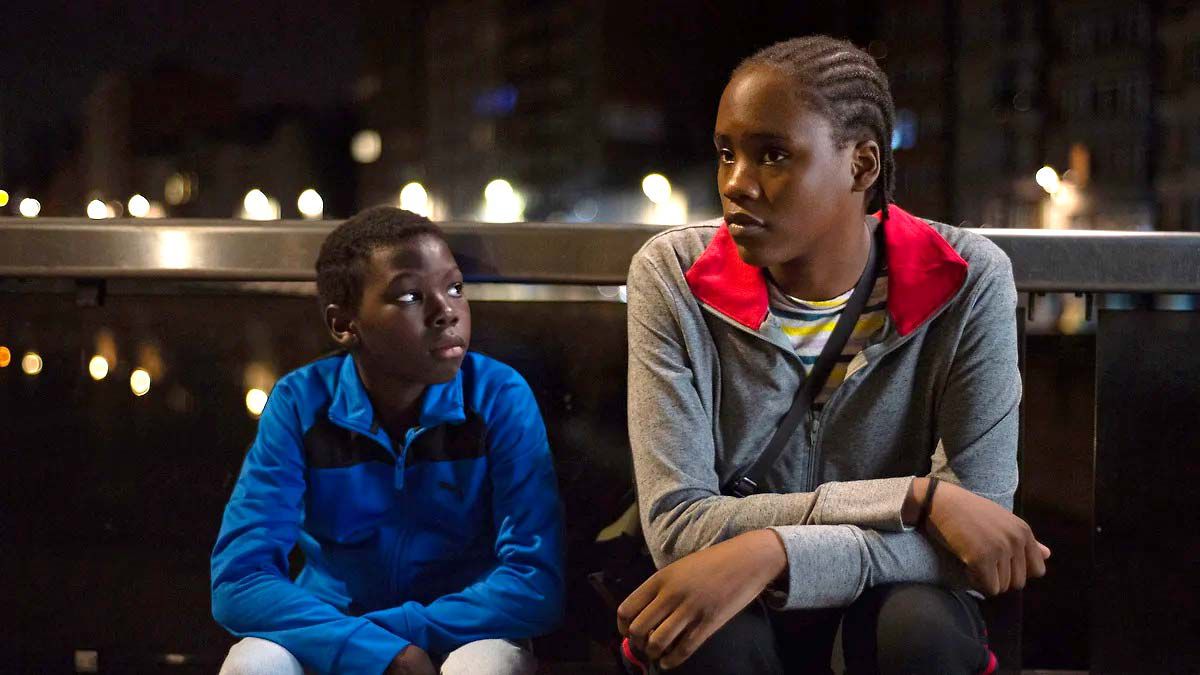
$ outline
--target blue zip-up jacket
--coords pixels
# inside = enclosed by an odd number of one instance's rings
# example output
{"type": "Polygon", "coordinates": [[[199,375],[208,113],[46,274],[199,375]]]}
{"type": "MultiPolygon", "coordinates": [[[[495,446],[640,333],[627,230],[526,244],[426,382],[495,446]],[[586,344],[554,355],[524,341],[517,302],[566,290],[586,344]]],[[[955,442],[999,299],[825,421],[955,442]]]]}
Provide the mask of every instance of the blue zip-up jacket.
{"type": "Polygon", "coordinates": [[[261,637],[283,646],[309,668],[324,672],[379,673],[410,643],[442,655],[468,642],[490,638],[526,638],[551,631],[561,618],[564,591],[561,511],[544,425],[529,386],[514,369],[482,355],[469,352],[454,380],[425,389],[418,427],[409,430],[404,439],[391,439],[379,424],[350,354],[332,355],[289,373],[274,387],[226,510],[211,561],[213,615],[233,635],[261,637]],[[295,581],[289,578],[288,555],[298,543],[307,562],[295,581]]]}

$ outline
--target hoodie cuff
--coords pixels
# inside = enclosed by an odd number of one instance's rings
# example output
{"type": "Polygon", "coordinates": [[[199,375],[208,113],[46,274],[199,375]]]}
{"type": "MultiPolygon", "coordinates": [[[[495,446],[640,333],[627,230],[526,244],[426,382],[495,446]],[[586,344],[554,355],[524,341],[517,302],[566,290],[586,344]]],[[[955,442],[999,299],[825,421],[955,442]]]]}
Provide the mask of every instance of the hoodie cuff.
{"type": "Polygon", "coordinates": [[[370,621],[363,620],[362,625],[351,633],[346,639],[332,669],[335,672],[382,674],[398,653],[408,646],[410,642],[391,633],[370,621]]]}
{"type": "Polygon", "coordinates": [[[820,493],[814,508],[813,523],[820,525],[854,525],[862,528],[880,531],[897,532],[905,530],[902,514],[904,503],[911,488],[913,476],[827,483],[820,487],[820,493]]]}
{"type": "Polygon", "coordinates": [[[864,564],[863,546],[854,527],[840,526],[804,525],[771,527],[783,541],[788,561],[788,576],[785,589],[765,591],[764,598],[772,608],[783,610],[830,608],[847,606],[860,595],[867,582],[867,570],[864,564]]]}

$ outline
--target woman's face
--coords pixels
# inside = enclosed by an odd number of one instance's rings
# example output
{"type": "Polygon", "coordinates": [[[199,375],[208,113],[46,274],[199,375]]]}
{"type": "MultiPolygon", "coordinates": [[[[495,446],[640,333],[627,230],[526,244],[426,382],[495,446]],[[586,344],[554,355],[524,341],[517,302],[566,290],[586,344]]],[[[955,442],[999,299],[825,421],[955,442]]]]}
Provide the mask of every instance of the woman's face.
{"type": "Polygon", "coordinates": [[[830,121],[807,104],[790,76],[771,66],[755,65],[738,72],[727,85],[719,103],[714,136],[718,159],[717,179],[724,215],[742,260],[763,268],[810,258],[819,249],[847,233],[850,226],[861,225],[865,207],[864,192],[875,179],[863,187],[862,165],[856,160],[861,144],[847,143],[838,148],[830,121]]]}

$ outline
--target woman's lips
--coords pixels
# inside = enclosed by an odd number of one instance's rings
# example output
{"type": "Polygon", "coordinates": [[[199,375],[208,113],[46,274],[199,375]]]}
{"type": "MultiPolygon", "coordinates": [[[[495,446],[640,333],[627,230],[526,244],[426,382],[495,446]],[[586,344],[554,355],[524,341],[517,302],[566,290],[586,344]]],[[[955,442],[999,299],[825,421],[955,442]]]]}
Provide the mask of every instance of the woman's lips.
{"type": "Polygon", "coordinates": [[[753,236],[757,235],[765,231],[764,225],[747,222],[729,222],[727,225],[732,236],[736,238],[742,237],[753,236]]]}
{"type": "Polygon", "coordinates": [[[736,212],[725,216],[726,224],[732,236],[737,237],[753,236],[760,233],[766,229],[762,221],[746,212],[736,212]]]}

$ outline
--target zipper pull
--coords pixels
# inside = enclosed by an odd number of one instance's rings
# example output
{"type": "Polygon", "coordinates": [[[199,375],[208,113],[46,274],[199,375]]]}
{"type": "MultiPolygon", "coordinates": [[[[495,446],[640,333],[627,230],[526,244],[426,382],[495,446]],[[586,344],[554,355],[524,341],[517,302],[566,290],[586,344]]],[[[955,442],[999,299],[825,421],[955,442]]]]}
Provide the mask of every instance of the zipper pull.
{"type": "Polygon", "coordinates": [[[809,445],[815,447],[817,432],[818,434],[819,420],[819,416],[815,410],[811,410],[808,412],[809,418],[809,445]]]}

